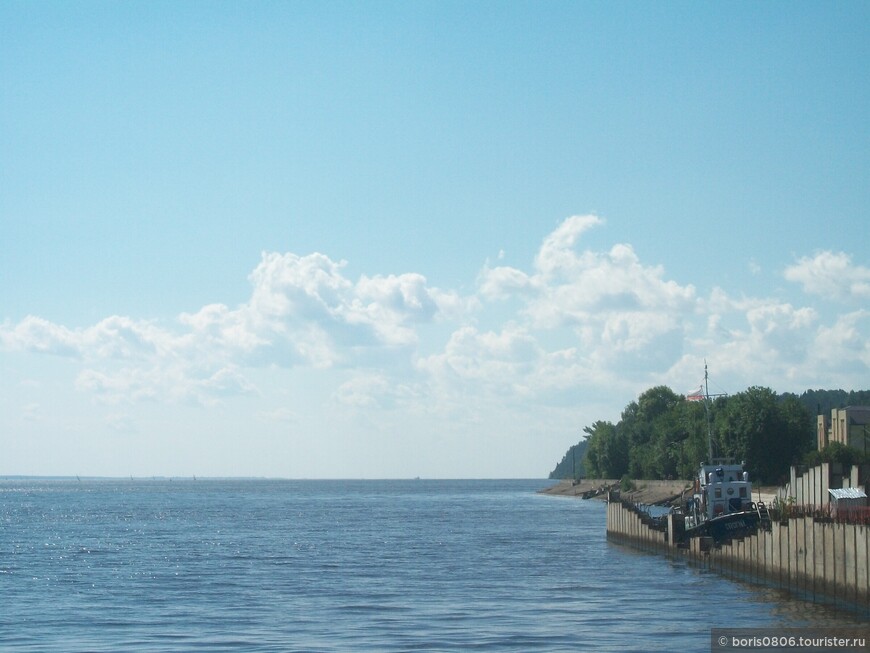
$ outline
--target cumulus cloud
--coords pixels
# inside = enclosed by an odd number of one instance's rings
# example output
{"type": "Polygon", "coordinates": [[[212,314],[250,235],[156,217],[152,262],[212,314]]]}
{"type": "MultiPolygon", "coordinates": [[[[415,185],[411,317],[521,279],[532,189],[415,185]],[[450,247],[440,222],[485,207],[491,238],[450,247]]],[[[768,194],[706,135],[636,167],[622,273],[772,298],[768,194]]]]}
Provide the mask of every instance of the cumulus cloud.
{"type": "Polygon", "coordinates": [[[823,361],[828,365],[860,370],[865,373],[870,364],[870,339],[867,334],[870,329],[870,310],[860,310],[839,316],[833,324],[820,327],[817,332],[813,344],[813,350],[817,359],[823,361]]]}
{"type": "Polygon", "coordinates": [[[87,365],[77,378],[76,386],[108,401],[164,399],[210,403],[222,397],[256,392],[241,369],[267,365],[325,367],[349,365],[371,357],[371,350],[407,349],[417,343],[417,326],[435,321],[442,313],[456,316],[469,308],[469,303],[454,293],[429,287],[424,276],[416,274],[362,276],[355,282],[342,275],[345,264],[318,253],[307,255],[265,253],[249,277],[252,287],[250,300],[234,309],[222,304],[208,304],[195,312],[180,314],[176,324],[168,326],[114,315],[86,328],[72,329],[31,315],[15,325],[5,324],[0,327],[0,345],[7,349],[79,358],[87,365]]]}
{"type": "Polygon", "coordinates": [[[681,286],[676,282],[664,279],[664,269],[660,266],[643,266],[630,244],[616,244],[607,252],[577,251],[578,238],[587,230],[602,223],[596,216],[573,216],[545,239],[535,259],[535,272],[530,274],[508,267],[485,268],[479,281],[481,296],[492,300],[521,295],[529,298],[528,313],[538,328],[546,329],[575,324],[580,325],[601,316],[616,315],[621,323],[642,312],[675,312],[691,310],[696,291],[692,285],[681,286]]]}
{"type": "Polygon", "coordinates": [[[126,317],[118,316],[109,317],[90,327],[82,329],[71,329],[34,316],[28,316],[15,326],[0,328],[0,341],[6,349],[13,349],[71,357],[124,358],[133,358],[156,354],[171,345],[169,334],[147,322],[138,322],[126,317]]]}
{"type": "Polygon", "coordinates": [[[65,327],[54,324],[44,319],[34,316],[28,316],[16,325],[12,326],[5,324],[0,332],[0,342],[6,350],[21,350],[65,356],[77,357],[80,352],[80,338],[76,333],[65,327]]]}
{"type": "Polygon", "coordinates": [[[540,248],[535,261],[535,268],[545,275],[569,272],[577,262],[574,252],[574,248],[582,234],[592,228],[603,224],[603,220],[594,215],[575,215],[567,219],[545,238],[540,248]]]}
{"type": "MultiPolygon", "coordinates": [[[[469,397],[507,407],[529,402],[566,405],[616,392],[626,396],[660,381],[683,388],[708,358],[720,374],[732,370],[739,378],[776,387],[783,378],[818,386],[855,362],[868,366],[868,312],[823,315],[811,307],[768,297],[734,296],[716,287],[702,297],[694,286],[669,278],[663,266],[642,261],[629,243],[617,243],[602,251],[583,246],[583,236],[605,223],[595,215],[569,217],[545,237],[529,266],[483,265],[474,295],[432,287],[420,273],[346,275],[346,263],[321,254],[265,253],[250,275],[250,299],[234,308],[217,302],[180,315],[170,324],[114,315],[86,328],[71,328],[34,316],[0,326],[0,348],[60,356],[80,361],[76,387],[105,402],[164,401],[212,404],[230,396],[258,394],[251,378],[254,367],[341,369],[342,380],[331,396],[338,405],[362,410],[410,407],[422,411],[468,403],[469,397]]],[[[784,272],[787,279],[801,284],[807,292],[841,298],[867,298],[870,270],[853,264],[847,255],[827,252],[800,260],[784,272]]],[[[295,416],[280,409],[258,413],[260,420],[291,421],[295,416]]]]}
{"type": "Polygon", "coordinates": [[[823,251],[812,257],[801,258],[793,265],[786,268],[784,276],[787,280],[800,284],[805,292],[840,300],[847,299],[870,299],[870,267],[853,264],[851,256],[843,252],[823,251]]]}
{"type": "Polygon", "coordinates": [[[861,357],[866,355],[867,323],[860,312],[841,316],[821,313],[812,306],[799,306],[773,298],[759,297],[732,297],[719,288],[698,304],[698,315],[707,325],[686,338],[686,355],[676,362],[667,376],[671,379],[686,378],[692,369],[701,369],[705,358],[720,377],[730,377],[756,385],[765,385],[778,390],[800,391],[812,387],[845,387],[857,383],[860,376],[854,374],[856,363],[866,366],[861,357]]]}
{"type": "Polygon", "coordinates": [[[482,297],[489,300],[497,300],[519,295],[526,295],[534,290],[532,278],[522,271],[511,267],[502,266],[494,268],[485,267],[478,280],[479,290],[482,297]]]}
{"type": "Polygon", "coordinates": [[[631,369],[631,360],[646,362],[679,354],[685,317],[695,311],[696,295],[694,287],[667,280],[663,267],[643,265],[630,245],[618,243],[605,252],[579,249],[581,236],[589,230],[604,224],[600,218],[586,215],[570,217],[544,240],[535,258],[532,273],[509,267],[485,268],[479,278],[480,295],[488,301],[519,299],[525,303],[521,316],[528,330],[546,342],[549,333],[567,329],[575,335],[574,345],[587,365],[587,377],[605,375],[608,368],[631,369]]]}
{"type": "Polygon", "coordinates": [[[461,379],[485,382],[489,387],[515,383],[527,376],[542,353],[535,339],[520,328],[510,328],[497,332],[490,331],[482,332],[471,326],[464,326],[453,333],[443,352],[421,361],[419,365],[433,369],[439,369],[461,379]]]}

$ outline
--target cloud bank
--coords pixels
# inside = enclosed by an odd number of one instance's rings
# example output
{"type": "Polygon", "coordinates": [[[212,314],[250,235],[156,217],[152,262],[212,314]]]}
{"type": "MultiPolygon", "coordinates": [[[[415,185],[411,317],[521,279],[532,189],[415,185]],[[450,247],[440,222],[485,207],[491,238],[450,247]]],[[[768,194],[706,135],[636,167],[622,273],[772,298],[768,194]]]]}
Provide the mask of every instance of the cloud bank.
{"type": "MultiPolygon", "coordinates": [[[[751,385],[768,385],[778,390],[860,385],[870,364],[870,313],[860,303],[870,297],[870,271],[842,252],[824,252],[798,260],[781,273],[803,293],[798,304],[776,297],[731,296],[719,287],[704,292],[668,277],[664,266],[642,262],[630,244],[618,243],[603,252],[581,247],[584,234],[605,224],[597,215],[571,216],[545,237],[528,269],[484,265],[470,294],[433,287],[421,273],[363,275],[353,280],[345,274],[346,263],[324,255],[265,252],[249,277],[251,294],[241,306],[210,304],[166,322],[114,315],[85,328],[73,328],[34,316],[0,325],[1,349],[67,358],[78,366],[76,388],[104,402],[166,401],[213,405],[228,397],[259,394],[251,371],[268,368],[343,369],[347,376],[333,393],[338,404],[365,409],[455,410],[470,400],[497,407],[569,405],[617,394],[622,406],[635,393],[657,382],[688,388],[696,380],[706,357],[720,377],[730,376],[751,385]],[[835,308],[818,308],[818,296],[837,302],[835,308]]],[[[285,421],[291,417],[278,408],[259,417],[285,421]]]]}

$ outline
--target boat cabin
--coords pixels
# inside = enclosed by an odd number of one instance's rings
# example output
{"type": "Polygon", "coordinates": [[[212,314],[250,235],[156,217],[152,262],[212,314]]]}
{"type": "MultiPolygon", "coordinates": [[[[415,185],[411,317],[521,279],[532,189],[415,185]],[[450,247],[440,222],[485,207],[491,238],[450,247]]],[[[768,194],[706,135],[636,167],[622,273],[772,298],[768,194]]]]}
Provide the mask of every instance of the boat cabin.
{"type": "Polygon", "coordinates": [[[698,525],[708,520],[734,513],[742,512],[750,509],[752,489],[748,473],[743,469],[743,465],[720,459],[714,459],[713,464],[702,464],[695,485],[695,490],[687,505],[686,513],[691,516],[688,525],[698,525]]]}

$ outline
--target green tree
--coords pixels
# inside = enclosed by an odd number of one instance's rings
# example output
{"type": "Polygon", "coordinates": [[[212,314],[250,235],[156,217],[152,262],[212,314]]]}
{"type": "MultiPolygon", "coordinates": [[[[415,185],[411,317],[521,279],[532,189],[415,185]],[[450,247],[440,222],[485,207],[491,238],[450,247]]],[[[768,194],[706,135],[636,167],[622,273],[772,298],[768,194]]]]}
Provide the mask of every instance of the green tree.
{"type": "Polygon", "coordinates": [[[685,436],[681,445],[681,456],[678,471],[678,478],[692,478],[697,473],[700,463],[707,460],[708,456],[707,433],[707,413],[703,402],[691,401],[684,401],[678,408],[680,430],[685,436]]]}
{"type": "Polygon", "coordinates": [[[627,436],[629,447],[629,462],[628,473],[633,478],[664,478],[676,476],[680,455],[681,442],[685,437],[679,432],[678,407],[684,399],[665,386],[656,386],[641,394],[637,401],[628,405],[623,413],[619,428],[627,436]]]}
{"type": "Polygon", "coordinates": [[[585,439],[571,446],[563,457],[549,476],[550,479],[580,479],[587,475],[584,468],[583,461],[589,441],[585,439]]]}
{"type": "Polygon", "coordinates": [[[870,457],[859,450],[836,441],[828,444],[825,448],[820,451],[811,451],[804,455],[804,463],[811,465],[817,465],[823,462],[843,464],[847,466],[863,463],[870,461],[870,457]]]}
{"type": "MultiPolygon", "coordinates": [[[[787,476],[789,466],[798,462],[814,448],[815,421],[809,403],[816,402],[822,412],[833,403],[870,403],[870,391],[808,391],[800,396],[789,394],[778,396],[769,388],[753,387],[730,397],[719,397],[710,404],[688,401],[665,386],[656,386],[646,391],[625,407],[618,423],[598,421],[583,429],[587,436],[584,464],[587,475],[593,477],[620,478],[627,474],[631,478],[692,478],[699,463],[708,459],[706,406],[710,411],[714,456],[745,461],[753,478],[765,483],[779,483],[787,476]]],[[[826,455],[840,459],[847,455],[834,449],[826,455]]]]}
{"type": "Polygon", "coordinates": [[[619,478],[626,473],[628,466],[628,450],[626,438],[611,422],[597,421],[590,427],[585,427],[585,431],[588,435],[587,442],[588,442],[584,464],[590,477],[605,478],[619,478]]]}
{"type": "Polygon", "coordinates": [[[718,448],[719,455],[746,462],[749,474],[765,483],[780,483],[788,473],[789,465],[796,463],[805,454],[812,439],[809,416],[800,402],[792,401],[779,402],[775,393],[768,388],[752,387],[745,391],[716,402],[714,451],[718,448]]]}
{"type": "Polygon", "coordinates": [[[781,417],[785,424],[785,431],[789,442],[786,453],[789,465],[797,463],[808,452],[815,448],[815,434],[816,424],[814,416],[803,402],[797,397],[793,395],[785,395],[780,398],[779,406],[781,417]]]}

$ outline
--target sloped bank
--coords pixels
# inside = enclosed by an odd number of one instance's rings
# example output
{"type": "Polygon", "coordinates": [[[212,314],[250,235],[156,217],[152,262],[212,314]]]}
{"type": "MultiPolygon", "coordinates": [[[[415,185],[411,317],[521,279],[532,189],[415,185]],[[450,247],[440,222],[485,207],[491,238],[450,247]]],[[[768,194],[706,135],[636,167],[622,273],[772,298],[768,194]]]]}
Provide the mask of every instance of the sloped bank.
{"type": "MultiPolygon", "coordinates": [[[[666,481],[654,480],[639,480],[632,482],[636,487],[633,491],[621,494],[623,497],[636,503],[651,505],[667,503],[680,496],[684,490],[691,485],[685,480],[666,481]]],[[[585,498],[595,498],[606,499],[608,491],[618,489],[620,484],[619,480],[611,479],[585,479],[575,482],[564,480],[559,482],[555,485],[540,491],[541,494],[585,498]]]]}

